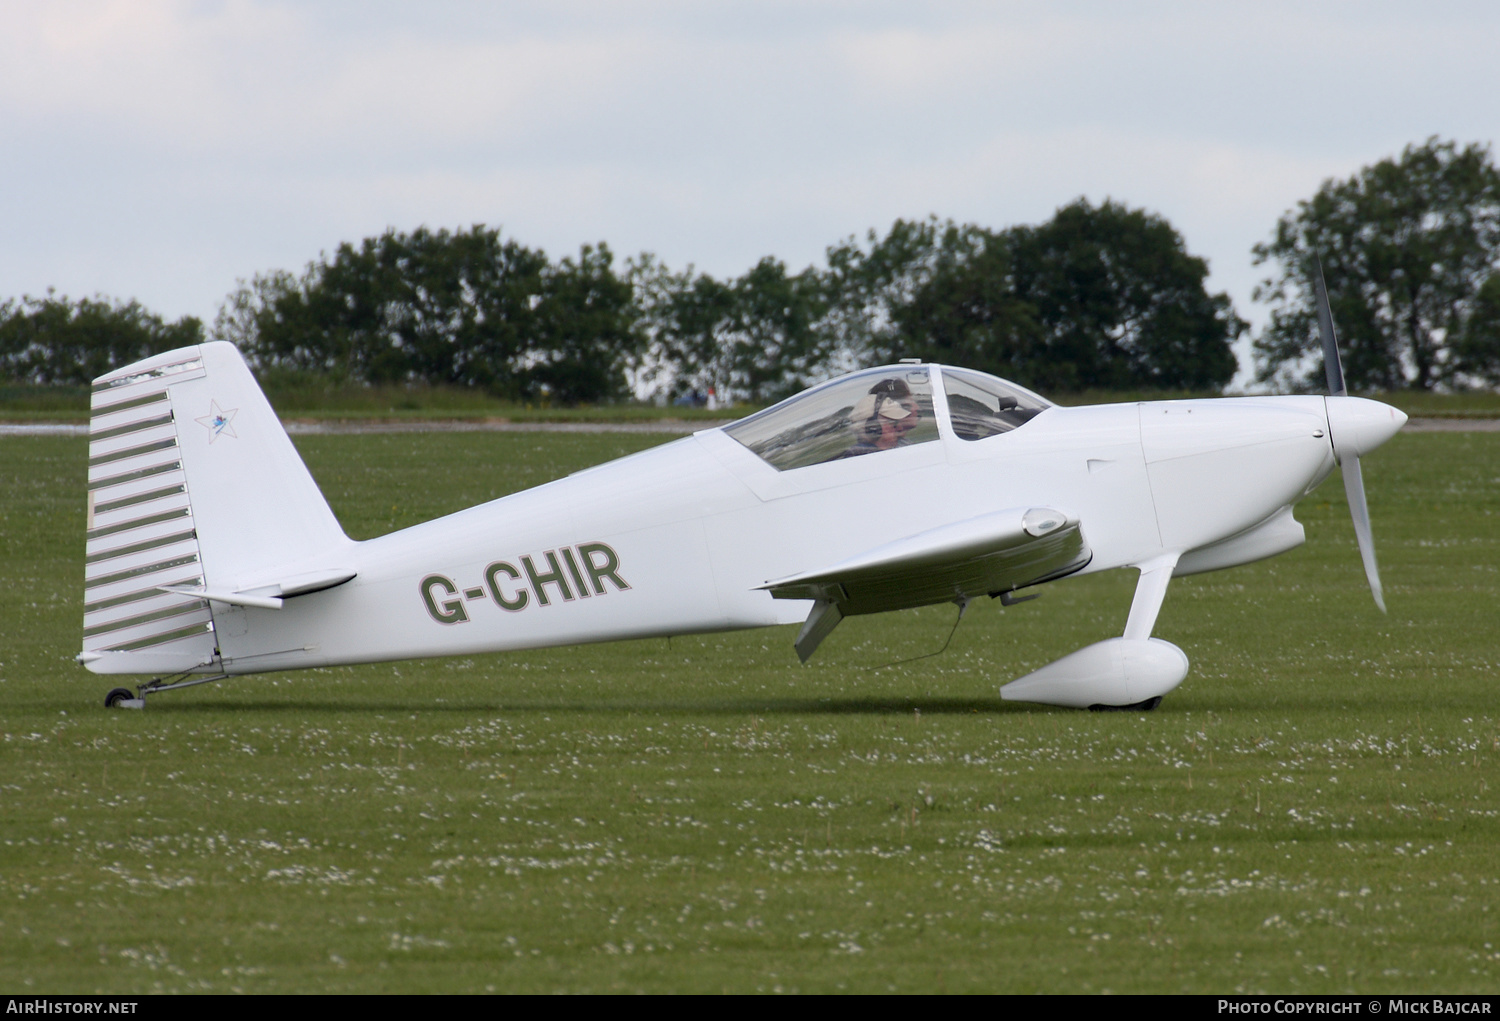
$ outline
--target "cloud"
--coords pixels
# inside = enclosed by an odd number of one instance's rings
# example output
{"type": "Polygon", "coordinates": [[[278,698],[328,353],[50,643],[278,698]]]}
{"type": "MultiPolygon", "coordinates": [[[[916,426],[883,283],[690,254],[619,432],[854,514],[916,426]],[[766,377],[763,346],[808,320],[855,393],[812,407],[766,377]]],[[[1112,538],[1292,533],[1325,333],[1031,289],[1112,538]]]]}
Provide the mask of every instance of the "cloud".
{"type": "Polygon", "coordinates": [[[1416,9],[1405,5],[950,4],[920,10],[903,4],[440,4],[97,1],[11,7],[0,43],[0,218],[0,274],[16,289],[133,295],[166,313],[208,315],[237,278],[276,267],[298,268],[322,250],[391,227],[502,224],[523,242],[561,253],[603,238],[622,254],[652,248],[668,261],[734,274],[768,253],[803,266],[844,235],[931,213],[998,226],[1039,220],[1078,195],[1113,198],[1166,214],[1248,313],[1251,245],[1268,234],[1277,217],[1329,176],[1345,175],[1430,134],[1486,140],[1500,121],[1500,72],[1490,53],[1500,13],[1473,3],[1416,9]]]}

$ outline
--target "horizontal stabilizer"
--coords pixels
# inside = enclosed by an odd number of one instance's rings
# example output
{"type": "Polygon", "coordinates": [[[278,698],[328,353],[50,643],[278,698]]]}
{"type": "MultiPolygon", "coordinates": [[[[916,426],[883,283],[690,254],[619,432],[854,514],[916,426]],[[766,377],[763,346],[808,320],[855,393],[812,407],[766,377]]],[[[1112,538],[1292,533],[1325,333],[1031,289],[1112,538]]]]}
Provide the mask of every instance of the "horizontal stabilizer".
{"type": "Polygon", "coordinates": [[[313,593],[336,587],[354,579],[358,575],[353,569],[336,568],[327,570],[307,572],[289,576],[269,586],[253,586],[250,591],[260,594],[265,588],[274,589],[274,594],[286,598],[313,593]]]}
{"type": "Polygon", "coordinates": [[[291,576],[280,582],[252,586],[246,590],[210,589],[194,585],[178,585],[158,586],[159,591],[191,596],[237,606],[276,609],[281,609],[286,598],[322,591],[341,585],[357,576],[357,572],[345,569],[336,569],[329,571],[307,572],[291,576]]]}
{"type": "Polygon", "coordinates": [[[243,593],[221,590],[212,590],[190,585],[171,585],[158,587],[158,591],[195,597],[199,599],[206,599],[232,605],[273,609],[280,609],[284,601],[278,597],[249,596],[243,593]]]}

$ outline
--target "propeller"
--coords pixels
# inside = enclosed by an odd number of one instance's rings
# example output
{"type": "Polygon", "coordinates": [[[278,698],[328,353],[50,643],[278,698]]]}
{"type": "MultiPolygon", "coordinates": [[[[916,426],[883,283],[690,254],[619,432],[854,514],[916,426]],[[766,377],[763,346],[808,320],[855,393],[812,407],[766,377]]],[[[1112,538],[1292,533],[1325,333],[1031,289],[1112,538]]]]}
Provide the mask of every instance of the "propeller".
{"type": "MultiPolygon", "coordinates": [[[[1325,371],[1329,390],[1328,415],[1334,453],[1342,469],[1343,480],[1366,576],[1376,604],[1382,612],[1387,612],[1377,565],[1370,519],[1359,460],[1360,448],[1373,449],[1373,444],[1362,443],[1366,431],[1386,432],[1377,423],[1367,421],[1371,416],[1362,408],[1346,407],[1349,400],[1341,364],[1321,260],[1316,261],[1317,272],[1314,279],[1317,317],[1323,350],[1325,371]]],[[[1376,442],[1383,442],[1388,432],[1376,442]]]]}

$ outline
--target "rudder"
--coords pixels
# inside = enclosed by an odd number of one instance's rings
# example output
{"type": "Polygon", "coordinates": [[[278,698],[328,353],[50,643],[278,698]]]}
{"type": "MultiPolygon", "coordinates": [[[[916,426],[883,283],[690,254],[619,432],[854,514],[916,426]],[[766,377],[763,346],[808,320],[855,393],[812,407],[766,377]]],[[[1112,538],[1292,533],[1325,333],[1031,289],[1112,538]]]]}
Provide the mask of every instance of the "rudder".
{"type": "Polygon", "coordinates": [[[297,575],[313,576],[338,561],[350,543],[237,349],[229,343],[215,342],[156,355],[98,378],[93,385],[90,432],[83,663],[95,673],[171,673],[214,669],[219,655],[213,615],[230,607],[203,597],[211,592],[238,592],[297,575]]]}

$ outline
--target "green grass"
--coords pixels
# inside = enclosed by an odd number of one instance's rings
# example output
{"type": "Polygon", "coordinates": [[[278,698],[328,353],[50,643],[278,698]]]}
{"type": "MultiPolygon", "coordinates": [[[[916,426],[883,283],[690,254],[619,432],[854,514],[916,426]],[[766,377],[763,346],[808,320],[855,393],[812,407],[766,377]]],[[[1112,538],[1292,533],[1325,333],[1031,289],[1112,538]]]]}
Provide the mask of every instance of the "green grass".
{"type": "Polygon", "coordinates": [[[21,384],[0,384],[0,421],[87,421],[90,404],[90,393],[87,387],[40,386],[21,384]]]}
{"type": "MultiPolygon", "coordinates": [[[[1151,715],[1101,715],[998,703],[996,684],[1122,628],[1133,583],[1123,572],[1060,583],[1023,607],[974,606],[944,656],[882,670],[879,665],[937,648],[951,625],[952,608],[847,620],[805,669],[792,654],[790,629],[248,678],[159,696],[144,713],[102,709],[108,683],[70,662],[79,644],[84,441],[70,438],[0,438],[0,564],[0,986],[13,991],[731,991],[1495,991],[1500,970],[1500,715],[1497,711],[1500,435],[1403,435],[1364,461],[1391,615],[1373,609],[1336,478],[1300,505],[1309,543],[1271,562],[1174,582],[1157,629],[1192,657],[1190,678],[1151,715]]],[[[299,444],[351,534],[369,536],[650,444],[642,436],[466,434],[308,437],[299,444]]]]}

